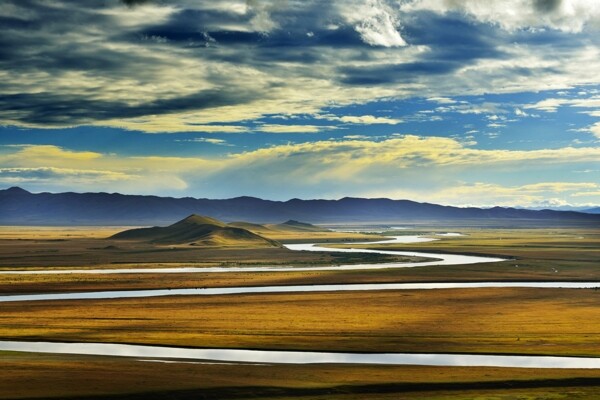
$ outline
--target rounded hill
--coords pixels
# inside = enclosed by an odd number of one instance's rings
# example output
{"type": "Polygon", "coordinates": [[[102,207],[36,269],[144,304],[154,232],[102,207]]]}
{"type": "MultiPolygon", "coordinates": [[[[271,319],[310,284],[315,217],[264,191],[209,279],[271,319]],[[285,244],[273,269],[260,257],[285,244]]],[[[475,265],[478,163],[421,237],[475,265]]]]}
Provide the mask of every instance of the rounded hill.
{"type": "Polygon", "coordinates": [[[194,214],[167,227],[157,227],[133,229],[124,231],[111,236],[111,239],[141,241],[169,245],[187,244],[196,246],[241,247],[282,247],[279,243],[240,227],[233,227],[213,218],[194,214]]]}

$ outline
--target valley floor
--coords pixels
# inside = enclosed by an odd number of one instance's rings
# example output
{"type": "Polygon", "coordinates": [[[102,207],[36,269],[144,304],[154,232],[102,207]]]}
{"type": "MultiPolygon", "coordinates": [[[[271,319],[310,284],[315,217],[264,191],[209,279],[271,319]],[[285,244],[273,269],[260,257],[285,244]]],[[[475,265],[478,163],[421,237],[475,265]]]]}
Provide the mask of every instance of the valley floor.
{"type": "MultiPolygon", "coordinates": [[[[600,290],[586,289],[491,288],[363,292],[262,294],[91,300],[0,303],[0,340],[130,343],[178,346],[372,352],[439,352],[589,356],[600,357],[600,290]]],[[[224,399],[398,399],[581,399],[600,398],[600,370],[563,370],[511,368],[326,365],[259,365],[185,362],[171,363],[112,357],[0,352],[0,398],[102,398],[137,399],[159,398],[180,399],[213,398],[224,399]]],[[[600,229],[502,229],[480,228],[459,230],[465,237],[443,237],[428,243],[363,245],[371,248],[432,251],[502,256],[510,259],[499,263],[362,271],[89,275],[79,274],[39,275],[0,275],[0,289],[3,294],[171,288],[315,284],[321,283],[486,281],[598,281],[600,286],[600,229]]],[[[105,243],[96,233],[84,230],[33,230],[16,231],[21,240],[5,232],[0,242],[0,262],[5,268],[122,267],[93,257],[111,249],[85,251],[105,243]],[[21,255],[26,259],[13,263],[21,255]]],[[[173,259],[149,263],[158,252],[142,252],[134,266],[227,265],[268,265],[273,262],[295,264],[336,262],[331,254],[289,252],[283,248],[257,252],[250,249],[194,249],[197,260],[173,259]]],[[[439,228],[421,229],[406,233],[430,235],[444,230],[439,228]]],[[[347,238],[361,241],[375,236],[354,234],[347,238]]],[[[366,262],[360,255],[348,262],[366,262]]],[[[317,240],[337,241],[341,235],[317,240]]],[[[316,238],[307,233],[304,238],[307,243],[316,238]]]]}

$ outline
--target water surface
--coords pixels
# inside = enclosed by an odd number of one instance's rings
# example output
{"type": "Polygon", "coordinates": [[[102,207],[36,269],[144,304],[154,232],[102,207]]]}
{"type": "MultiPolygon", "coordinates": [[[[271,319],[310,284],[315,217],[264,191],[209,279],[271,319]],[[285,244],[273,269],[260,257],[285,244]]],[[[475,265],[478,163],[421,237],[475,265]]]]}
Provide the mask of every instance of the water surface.
{"type": "Polygon", "coordinates": [[[0,296],[0,302],[57,300],[113,299],[169,296],[180,295],[220,295],[243,294],[272,293],[323,292],[358,291],[405,290],[419,290],[469,288],[496,288],[509,287],[532,288],[566,288],[575,289],[600,288],[600,282],[476,282],[462,283],[390,283],[356,284],[304,285],[274,286],[239,287],[200,288],[176,289],[130,290],[122,291],[105,291],[70,293],[31,294],[27,295],[8,295],[0,296]]]}
{"type": "MultiPolygon", "coordinates": [[[[50,270],[1,270],[0,274],[24,275],[37,274],[125,274],[132,273],[136,274],[149,273],[223,273],[246,272],[282,272],[305,271],[332,271],[355,270],[373,270],[395,268],[408,268],[430,266],[435,266],[469,264],[505,261],[501,258],[454,254],[432,253],[389,250],[382,250],[347,248],[330,248],[310,243],[306,244],[289,244],[284,246],[291,250],[300,251],[333,252],[340,253],[366,253],[416,257],[432,259],[432,261],[416,262],[400,262],[369,264],[349,264],[305,267],[283,266],[223,267],[192,267],[170,268],[128,268],[106,269],[72,269],[50,270]]],[[[363,242],[354,244],[416,243],[418,236],[395,236],[388,240],[373,242],[363,242]]],[[[431,238],[421,238],[420,242],[439,240],[431,238]]]]}
{"type": "Polygon", "coordinates": [[[540,356],[514,356],[457,354],[364,353],[305,352],[297,351],[270,351],[235,349],[196,349],[172,347],[94,343],[23,342],[16,341],[0,341],[0,350],[42,353],[94,355],[132,357],[140,358],[149,357],[154,362],[159,358],[191,360],[203,360],[224,362],[291,364],[373,364],[396,365],[459,366],[533,368],[596,369],[600,368],[600,358],[540,356]]]}

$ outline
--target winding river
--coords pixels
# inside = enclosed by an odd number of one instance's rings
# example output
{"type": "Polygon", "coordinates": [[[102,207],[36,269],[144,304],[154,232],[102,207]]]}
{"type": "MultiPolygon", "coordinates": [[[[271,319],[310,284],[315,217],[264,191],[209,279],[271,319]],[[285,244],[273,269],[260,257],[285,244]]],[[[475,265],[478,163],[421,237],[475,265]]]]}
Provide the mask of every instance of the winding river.
{"type": "MultiPolygon", "coordinates": [[[[366,253],[426,258],[434,260],[421,262],[399,262],[372,264],[355,264],[303,267],[285,266],[227,267],[192,267],[170,268],[135,268],[103,269],[71,269],[49,270],[0,270],[0,274],[24,275],[33,274],[103,274],[158,273],[223,273],[246,272],[282,272],[323,271],[372,270],[398,268],[407,268],[431,266],[443,266],[505,261],[501,258],[454,254],[432,253],[390,250],[386,251],[355,248],[330,248],[311,243],[306,244],[289,244],[285,246],[289,249],[296,251],[308,251],[346,253],[366,253]]],[[[419,236],[395,236],[388,240],[354,243],[352,244],[381,244],[404,243],[414,243],[434,241],[439,239],[427,238],[419,236]]]]}
{"type": "Polygon", "coordinates": [[[491,288],[512,287],[535,288],[558,288],[581,289],[600,288],[600,282],[470,282],[462,283],[389,283],[353,284],[300,285],[278,286],[256,286],[200,288],[109,291],[81,292],[71,293],[32,294],[22,295],[8,295],[0,296],[0,303],[4,302],[58,300],[81,300],[104,299],[133,298],[184,295],[224,295],[241,294],[315,292],[364,291],[399,290],[421,290],[467,288],[491,288]]]}
{"type": "MultiPolygon", "coordinates": [[[[570,357],[467,354],[358,353],[269,351],[238,349],[197,349],[155,346],[129,345],[102,343],[71,343],[0,341],[0,350],[42,353],[99,355],[144,358],[139,361],[172,362],[179,360],[204,360],[213,362],[306,364],[317,363],[452,366],[547,368],[600,368],[600,358],[570,357]],[[147,358],[161,358],[152,361],[147,358]]],[[[180,295],[213,295],[269,293],[397,290],[505,287],[560,288],[600,288],[600,282],[478,282],[474,283],[394,283],[372,284],[315,285],[245,287],[111,291],[18,295],[0,295],[0,302],[21,302],[45,300],[72,300],[129,298],[180,295]]],[[[1,271],[2,274],[47,274],[84,273],[88,274],[141,273],[244,272],[255,272],[341,270],[356,270],[468,264],[505,261],[500,258],[447,254],[357,249],[334,249],[311,244],[293,244],[287,246],[290,250],[363,253],[370,253],[433,258],[437,260],[414,263],[395,263],[348,265],[313,267],[258,267],[172,268],[69,270],[35,270],[1,271]]],[[[368,243],[416,243],[435,239],[416,240],[404,236],[385,241],[368,243]]]]}

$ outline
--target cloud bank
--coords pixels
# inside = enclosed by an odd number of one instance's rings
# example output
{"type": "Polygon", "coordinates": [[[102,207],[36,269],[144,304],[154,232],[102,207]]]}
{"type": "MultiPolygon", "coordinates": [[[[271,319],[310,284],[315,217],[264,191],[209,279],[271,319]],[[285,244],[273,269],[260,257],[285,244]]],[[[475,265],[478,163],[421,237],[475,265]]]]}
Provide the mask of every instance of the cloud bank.
{"type": "MultiPolygon", "coordinates": [[[[493,92],[513,92],[568,87],[599,82],[596,72],[600,67],[597,29],[600,18],[599,2],[591,0],[513,0],[506,2],[436,0],[390,1],[381,0],[347,1],[179,1],[55,0],[5,0],[0,6],[0,124],[42,128],[94,125],[120,127],[147,132],[215,132],[209,125],[220,125],[224,131],[243,133],[231,124],[268,115],[318,114],[325,106],[361,104],[382,99],[421,97],[443,98],[454,95],[493,92]]],[[[362,123],[357,119],[342,122],[362,123]]]]}
{"type": "Polygon", "coordinates": [[[56,146],[29,146],[4,148],[0,158],[0,183],[28,182],[30,188],[53,189],[76,186],[78,190],[110,188],[110,191],[123,190],[129,193],[157,193],[161,191],[192,190],[206,197],[235,197],[239,192],[260,197],[286,199],[302,193],[303,197],[334,198],[346,196],[350,187],[354,187],[354,195],[392,197],[458,203],[470,199],[469,204],[488,205],[509,203],[519,198],[522,204],[531,204],[543,201],[543,195],[559,198],[566,202],[575,198],[594,201],[600,185],[588,181],[574,182],[552,182],[554,168],[577,168],[586,163],[599,163],[600,148],[588,147],[517,151],[476,149],[450,138],[407,135],[376,142],[358,139],[310,142],[277,146],[227,155],[217,158],[148,156],[140,157],[67,150],[56,146]],[[502,176],[528,170],[550,173],[547,182],[505,183],[502,176]],[[491,182],[485,183],[479,181],[482,174],[491,182]]]}

